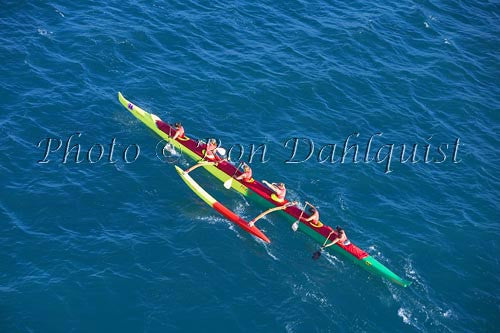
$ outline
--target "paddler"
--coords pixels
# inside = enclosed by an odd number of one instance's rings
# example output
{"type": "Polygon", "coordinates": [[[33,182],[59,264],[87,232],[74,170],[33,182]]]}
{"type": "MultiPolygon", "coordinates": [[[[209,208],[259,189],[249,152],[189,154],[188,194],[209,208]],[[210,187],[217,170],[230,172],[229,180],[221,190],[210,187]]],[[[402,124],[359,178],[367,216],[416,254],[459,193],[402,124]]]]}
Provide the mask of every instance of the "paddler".
{"type": "Polygon", "coordinates": [[[174,126],[176,129],[176,131],[172,139],[175,140],[178,138],[184,138],[184,129],[181,123],[180,122],[176,122],[174,126]]]}
{"type": "Polygon", "coordinates": [[[246,182],[251,182],[252,180],[252,170],[250,167],[250,166],[245,163],[244,162],[243,173],[234,179],[246,182]]]}
{"type": "Polygon", "coordinates": [[[311,214],[309,218],[303,219],[307,222],[308,222],[314,226],[319,226],[321,225],[319,221],[319,212],[316,207],[313,206],[309,204],[310,205],[309,212],[311,214]]]}
{"type": "Polygon", "coordinates": [[[331,242],[330,243],[323,246],[322,247],[323,249],[338,243],[345,246],[350,245],[350,241],[348,239],[344,230],[344,229],[339,226],[337,226],[336,229],[337,233],[337,237],[331,242]]]}
{"type": "Polygon", "coordinates": [[[267,185],[270,189],[274,191],[274,192],[271,196],[272,199],[277,202],[282,202],[285,200],[286,192],[286,188],[284,183],[277,183],[279,184],[273,183],[268,183],[268,182],[264,180],[263,183],[267,185]]]}
{"type": "Polygon", "coordinates": [[[207,142],[205,153],[205,157],[210,160],[214,160],[217,158],[221,159],[216,155],[216,151],[218,147],[217,143],[215,139],[209,139],[208,144],[207,142]]]}
{"type": "MultiPolygon", "coordinates": [[[[174,124],[174,127],[177,129],[172,137],[173,142],[174,141],[178,138],[184,138],[184,129],[181,124],[182,123],[178,122],[174,124]]],[[[173,155],[176,155],[175,150],[175,149],[171,143],[169,142],[167,142],[164,147],[163,150],[169,151],[168,152],[173,155]]]]}

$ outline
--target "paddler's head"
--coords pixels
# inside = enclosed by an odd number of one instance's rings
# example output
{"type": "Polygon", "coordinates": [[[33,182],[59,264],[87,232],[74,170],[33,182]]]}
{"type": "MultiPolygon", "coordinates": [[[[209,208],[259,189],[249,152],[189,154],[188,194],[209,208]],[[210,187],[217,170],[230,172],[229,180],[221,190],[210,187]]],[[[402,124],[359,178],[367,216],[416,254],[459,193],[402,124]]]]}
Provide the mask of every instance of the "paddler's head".
{"type": "Polygon", "coordinates": [[[339,226],[338,227],[337,225],[336,230],[339,234],[345,231],[339,226]]]}
{"type": "Polygon", "coordinates": [[[311,213],[315,213],[316,209],[314,207],[310,206],[309,208],[309,212],[311,213]]]}
{"type": "Polygon", "coordinates": [[[283,183],[279,183],[278,186],[278,188],[283,189],[285,188],[285,184],[283,183]]]}
{"type": "Polygon", "coordinates": [[[250,167],[247,165],[244,166],[244,171],[250,171],[250,167]]]}
{"type": "Polygon", "coordinates": [[[177,124],[176,122],[174,126],[177,128],[180,128],[182,126],[180,122],[177,122],[177,124]]]}

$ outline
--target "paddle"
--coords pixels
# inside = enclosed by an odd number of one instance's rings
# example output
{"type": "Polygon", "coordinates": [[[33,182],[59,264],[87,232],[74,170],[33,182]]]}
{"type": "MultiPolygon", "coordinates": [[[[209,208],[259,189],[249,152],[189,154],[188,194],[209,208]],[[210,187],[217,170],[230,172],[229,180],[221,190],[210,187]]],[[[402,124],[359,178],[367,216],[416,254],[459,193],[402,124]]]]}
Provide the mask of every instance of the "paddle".
{"type": "Polygon", "coordinates": [[[236,174],[238,170],[241,166],[243,162],[240,162],[233,175],[229,179],[224,182],[224,186],[226,189],[230,189],[231,188],[234,177],[236,174]]]}
{"type": "Polygon", "coordinates": [[[321,247],[318,251],[314,252],[312,256],[313,260],[315,260],[319,259],[320,255],[321,257],[321,252],[323,251],[323,247],[321,247]]]}
{"type": "Polygon", "coordinates": [[[219,148],[216,148],[216,152],[220,154],[221,156],[225,156],[227,152],[225,148],[221,147],[217,147],[219,148]]]}
{"type": "MultiPolygon", "coordinates": [[[[167,150],[170,154],[174,155],[176,154],[175,149],[172,143],[171,143],[167,141],[163,149],[163,151],[167,150]]],[[[172,128],[170,125],[169,127],[169,137],[173,137],[172,136],[171,130],[172,132],[172,128]]]]}
{"type": "Polygon", "coordinates": [[[303,209],[298,219],[298,220],[295,221],[292,225],[292,227],[291,227],[294,232],[298,230],[299,224],[305,210],[309,204],[306,200],[306,204],[303,209]]]}
{"type": "MultiPolygon", "coordinates": [[[[319,259],[323,250],[324,250],[325,246],[328,241],[330,237],[335,231],[333,229],[328,236],[325,240],[325,241],[318,251],[314,252],[312,256],[312,259],[315,260],[319,259]]],[[[329,244],[329,246],[332,245],[334,244],[329,244]]]]}
{"type": "Polygon", "coordinates": [[[268,181],[264,180],[262,180],[262,183],[266,184],[267,186],[271,188],[271,185],[274,185],[274,183],[270,184],[268,181]]]}
{"type": "Polygon", "coordinates": [[[163,149],[165,152],[165,150],[169,152],[171,155],[175,155],[177,154],[174,147],[171,143],[166,143],[166,144],[163,149]]]}

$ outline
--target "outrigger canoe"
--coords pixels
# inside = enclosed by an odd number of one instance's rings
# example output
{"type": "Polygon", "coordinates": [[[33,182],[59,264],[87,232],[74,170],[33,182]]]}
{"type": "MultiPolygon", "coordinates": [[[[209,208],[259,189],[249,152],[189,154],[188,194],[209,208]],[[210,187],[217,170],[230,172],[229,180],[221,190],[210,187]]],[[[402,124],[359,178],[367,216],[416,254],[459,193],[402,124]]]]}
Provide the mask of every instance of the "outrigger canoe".
{"type": "Polygon", "coordinates": [[[270,242],[269,238],[259,229],[255,226],[250,226],[248,222],[230,210],[219,202],[208,193],[187,173],[183,170],[177,166],[174,167],[182,179],[194,193],[215,210],[225,217],[239,226],[244,230],[253,235],[261,239],[267,243],[271,243],[270,242]]]}
{"type": "MultiPolygon", "coordinates": [[[[201,161],[205,154],[205,144],[186,136],[172,140],[171,136],[175,133],[175,129],[155,115],[147,112],[124,98],[122,94],[118,93],[119,102],[137,118],[167,142],[173,145],[176,150],[197,162],[201,161]]],[[[409,286],[411,282],[400,277],[352,242],[348,246],[338,243],[327,248],[326,251],[334,252],[339,254],[359,265],[373,274],[380,276],[398,285],[405,287],[409,286]]],[[[298,229],[308,235],[320,244],[324,244],[336,238],[337,234],[335,230],[321,222],[315,225],[305,221],[309,215],[296,206],[290,206],[283,210],[283,215],[291,223],[300,220],[298,229]]],[[[230,187],[243,195],[262,203],[268,207],[287,205],[287,200],[280,202],[276,201],[272,190],[257,180],[252,179],[248,182],[233,180],[230,187]]],[[[221,181],[224,182],[233,177],[241,174],[234,165],[227,161],[222,161],[216,165],[204,165],[203,167],[211,174],[221,181]]]]}

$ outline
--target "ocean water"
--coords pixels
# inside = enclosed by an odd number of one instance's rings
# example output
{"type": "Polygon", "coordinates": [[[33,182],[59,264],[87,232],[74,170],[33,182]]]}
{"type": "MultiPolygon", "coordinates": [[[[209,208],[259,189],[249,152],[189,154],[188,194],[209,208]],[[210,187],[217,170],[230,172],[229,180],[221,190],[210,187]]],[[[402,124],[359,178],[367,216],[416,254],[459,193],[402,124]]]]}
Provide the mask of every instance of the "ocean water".
{"type": "MultiPolygon", "coordinates": [[[[486,1],[352,1],[232,1],[2,1],[0,5],[0,223],[0,332],[497,332],[500,313],[499,222],[499,41],[499,3],[486,1]],[[273,243],[267,245],[257,241],[213,212],[184,185],[172,166],[156,157],[158,138],[117,103],[118,90],[135,103],[169,122],[182,121],[188,134],[198,138],[218,137],[225,147],[242,144],[246,160],[251,145],[266,145],[265,164],[258,154],[252,164],[255,178],[286,182],[291,198],[316,204],[325,223],[344,226],[350,239],[412,284],[408,289],[399,287],[370,274],[340,257],[326,253],[316,262],[310,256],[319,246],[302,233],[294,233],[278,214],[258,222],[273,243]],[[319,163],[317,154],[324,144],[323,158],[336,143],[334,162],[319,163]],[[401,148],[405,144],[405,161],[416,143],[414,162],[401,163],[401,148]],[[307,154],[310,142],[315,144],[313,156],[300,164],[307,154]],[[299,138],[296,156],[291,160],[294,138],[299,138]],[[374,137],[367,157],[366,150],[370,137],[374,137]],[[50,154],[44,156],[50,138],[50,154]],[[341,164],[344,143],[347,151],[341,164]]],[[[248,220],[265,208],[225,189],[200,169],[192,174],[214,196],[248,220]]],[[[178,163],[186,168],[191,162],[182,156],[178,163]]]]}

